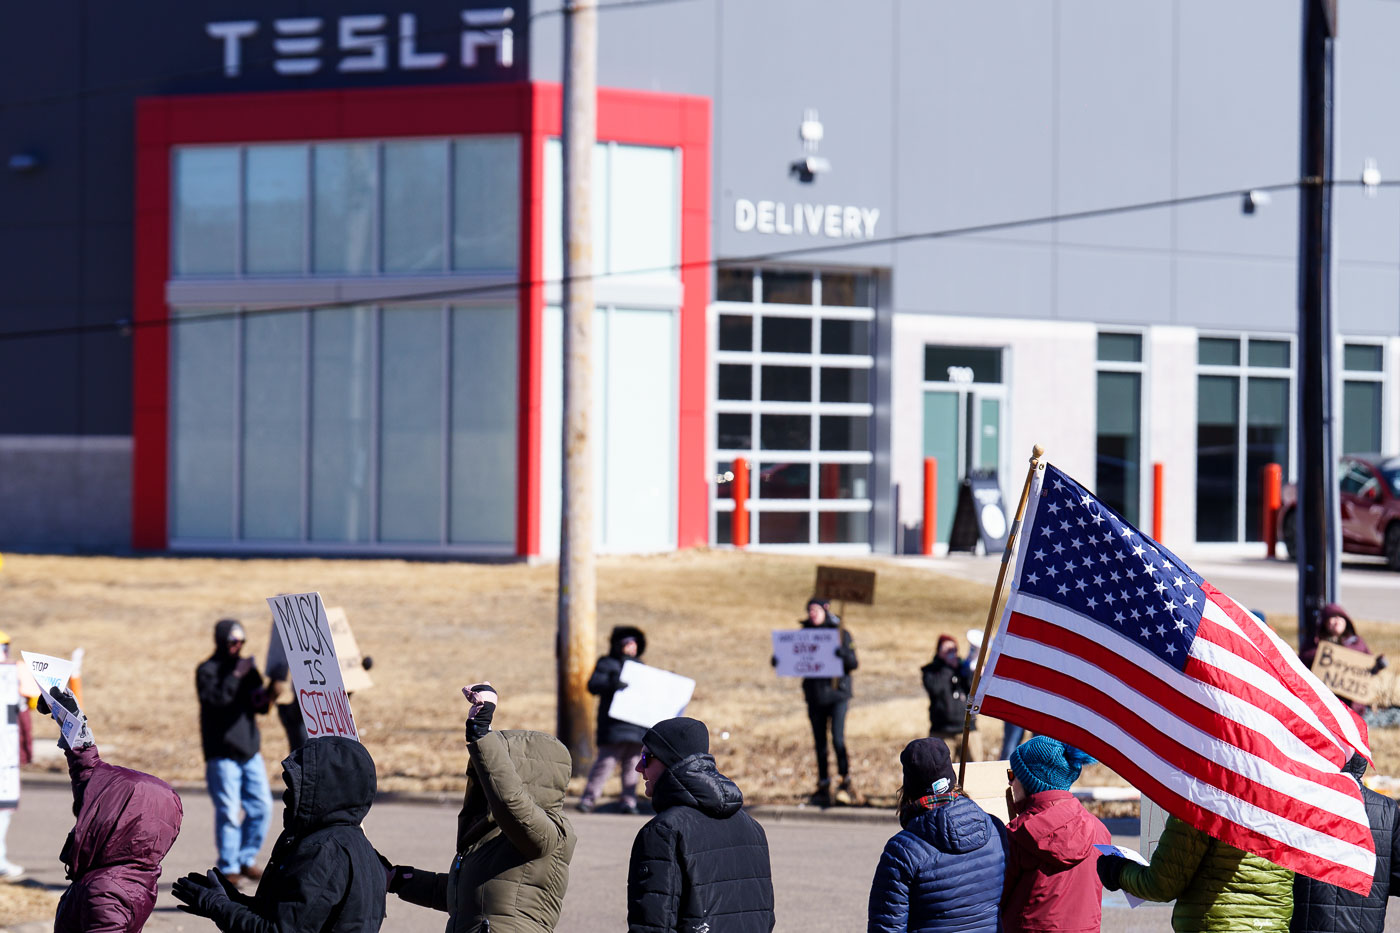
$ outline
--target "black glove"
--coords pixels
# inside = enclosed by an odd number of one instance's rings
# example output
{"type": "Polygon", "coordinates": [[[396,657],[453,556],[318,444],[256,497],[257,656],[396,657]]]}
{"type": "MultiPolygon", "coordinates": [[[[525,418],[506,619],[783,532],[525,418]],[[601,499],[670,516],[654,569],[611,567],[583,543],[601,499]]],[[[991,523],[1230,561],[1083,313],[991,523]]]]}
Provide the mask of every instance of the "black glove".
{"type": "Polygon", "coordinates": [[[778,664],[778,659],[775,655],[770,657],[770,665],[775,668],[778,664]]]}
{"type": "Polygon", "coordinates": [[[398,893],[407,882],[413,878],[416,869],[409,866],[394,865],[390,867],[388,876],[387,889],[388,893],[398,893]]]}
{"type": "MultiPolygon", "coordinates": [[[[478,741],[490,732],[492,718],[497,705],[492,702],[484,702],[472,717],[466,720],[466,741],[471,742],[478,741]]],[[[487,684],[478,684],[470,688],[474,694],[477,690],[495,692],[495,688],[487,684]]]]}
{"type": "Polygon", "coordinates": [[[175,881],[172,890],[173,895],[182,902],[180,909],[188,913],[207,918],[212,917],[219,908],[229,902],[228,894],[219,880],[215,869],[211,869],[206,875],[192,873],[175,881]]]}
{"type": "Polygon", "coordinates": [[[1121,890],[1121,875],[1125,865],[1130,861],[1122,856],[1115,855],[1101,854],[1097,860],[1096,867],[1099,877],[1105,889],[1112,891],[1121,890]]]}
{"type": "Polygon", "coordinates": [[[1389,667],[1388,661],[1384,655],[1378,655],[1375,660],[1371,673],[1375,674],[1389,667]]]}
{"type": "Polygon", "coordinates": [[[77,732],[73,734],[71,744],[61,735],[58,743],[61,748],[74,751],[96,744],[85,716],[82,712],[72,692],[62,691],[56,686],[52,686],[49,692],[48,712],[62,728],[63,720],[57,712],[57,707],[62,707],[70,718],[77,718],[81,724],[77,732]]]}

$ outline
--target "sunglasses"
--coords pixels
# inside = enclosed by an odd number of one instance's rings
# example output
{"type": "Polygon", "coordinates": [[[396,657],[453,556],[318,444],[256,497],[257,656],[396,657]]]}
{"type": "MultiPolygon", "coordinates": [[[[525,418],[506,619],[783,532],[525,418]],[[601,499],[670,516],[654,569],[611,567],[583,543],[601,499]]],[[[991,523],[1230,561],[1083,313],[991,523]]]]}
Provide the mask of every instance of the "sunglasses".
{"type": "Polygon", "coordinates": [[[640,762],[640,766],[644,768],[648,767],[650,763],[654,760],[654,757],[648,750],[644,749],[641,755],[640,762]]]}
{"type": "Polygon", "coordinates": [[[1007,770],[1008,785],[1012,784],[1017,779],[1014,772],[1010,767],[1007,770]]]}

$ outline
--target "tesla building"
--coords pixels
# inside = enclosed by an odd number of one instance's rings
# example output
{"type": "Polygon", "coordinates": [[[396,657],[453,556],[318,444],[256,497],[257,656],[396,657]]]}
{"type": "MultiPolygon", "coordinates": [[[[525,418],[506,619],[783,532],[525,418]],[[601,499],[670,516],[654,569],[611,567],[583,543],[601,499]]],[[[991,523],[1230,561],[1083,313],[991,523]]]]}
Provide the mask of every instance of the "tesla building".
{"type": "MultiPolygon", "coordinates": [[[[597,545],[604,551],[656,551],[731,541],[733,460],[752,463],[751,540],[757,548],[906,551],[922,530],[924,457],[938,458],[937,537],[946,539],[961,477],[990,469],[1013,494],[1033,443],[1136,523],[1152,509],[1151,463],[1163,464],[1164,539],[1174,547],[1258,539],[1262,465],[1293,465],[1300,15],[1294,4],[1192,0],[800,3],[795,0],[684,0],[635,6],[603,1],[599,17],[598,141],[592,182],[597,279],[594,358],[597,545]]],[[[382,0],[357,8],[315,0],[157,1],[142,6],[32,4],[9,10],[0,85],[0,279],[0,548],[545,557],[557,551],[561,444],[561,16],[556,3],[382,0]]],[[[1397,440],[1395,357],[1400,348],[1400,190],[1353,183],[1335,188],[1338,445],[1347,451],[1392,450],[1397,440]]],[[[1400,87],[1392,52],[1400,8],[1386,0],[1350,0],[1338,39],[1337,176],[1358,180],[1365,165],[1400,173],[1400,129],[1380,117],[1400,87]]]]}

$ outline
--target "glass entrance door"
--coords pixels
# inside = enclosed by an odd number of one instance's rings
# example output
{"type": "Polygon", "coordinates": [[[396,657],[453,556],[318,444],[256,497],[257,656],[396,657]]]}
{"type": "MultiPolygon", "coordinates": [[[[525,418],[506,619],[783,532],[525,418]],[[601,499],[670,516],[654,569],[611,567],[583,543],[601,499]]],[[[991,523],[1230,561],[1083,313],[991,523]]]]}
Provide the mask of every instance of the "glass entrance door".
{"type": "Polygon", "coordinates": [[[1005,390],[1001,382],[1001,350],[993,348],[943,347],[926,347],[923,423],[923,457],[935,457],[938,462],[937,497],[937,540],[946,543],[953,519],[961,480],[971,471],[999,470],[1001,461],[1005,390]]]}

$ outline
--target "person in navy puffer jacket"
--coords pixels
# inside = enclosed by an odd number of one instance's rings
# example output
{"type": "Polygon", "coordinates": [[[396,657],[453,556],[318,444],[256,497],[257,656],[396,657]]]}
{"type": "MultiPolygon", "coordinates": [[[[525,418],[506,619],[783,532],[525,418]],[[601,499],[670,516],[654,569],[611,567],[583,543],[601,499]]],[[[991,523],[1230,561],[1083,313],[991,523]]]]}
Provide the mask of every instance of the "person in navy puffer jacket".
{"type": "Polygon", "coordinates": [[[874,876],[868,908],[868,933],[909,933],[938,930],[942,933],[997,933],[1001,930],[999,912],[1006,860],[1006,827],[970,799],[952,791],[955,777],[947,745],[939,738],[922,738],[909,743],[900,756],[904,776],[899,799],[899,818],[903,829],[887,843],[874,876]]]}

